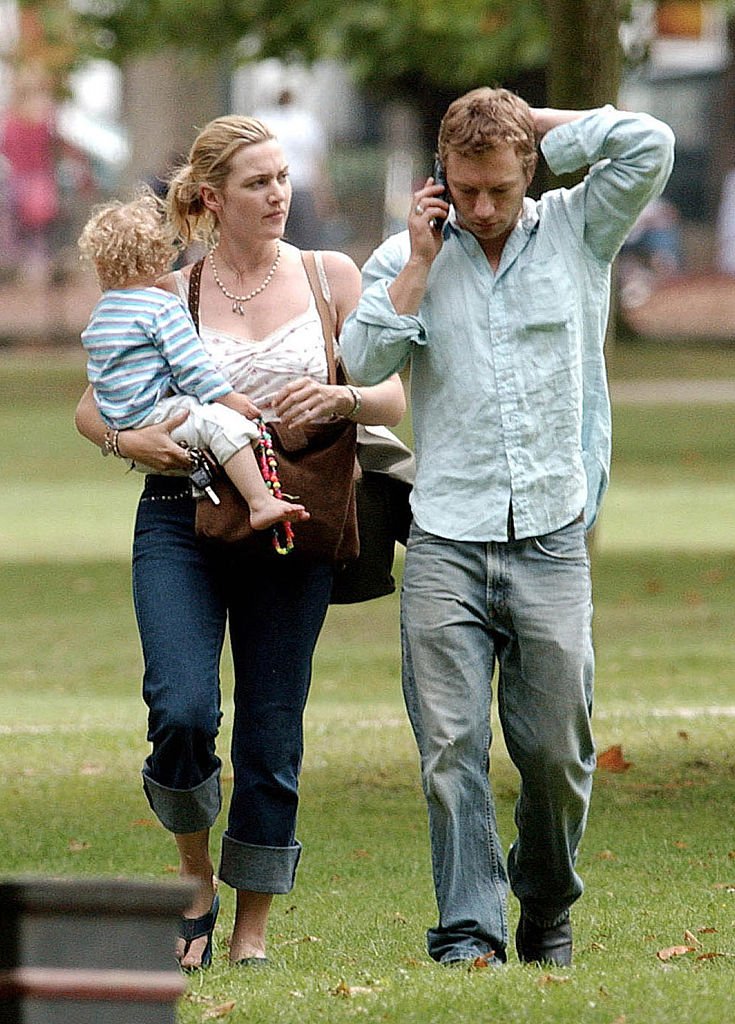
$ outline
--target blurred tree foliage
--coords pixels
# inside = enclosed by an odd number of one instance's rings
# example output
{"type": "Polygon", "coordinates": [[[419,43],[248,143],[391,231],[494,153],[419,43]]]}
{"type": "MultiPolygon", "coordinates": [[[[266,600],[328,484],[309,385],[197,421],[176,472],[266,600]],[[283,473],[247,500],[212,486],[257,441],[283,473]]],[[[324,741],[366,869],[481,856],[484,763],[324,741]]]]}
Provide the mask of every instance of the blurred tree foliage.
{"type": "Polygon", "coordinates": [[[293,57],[309,60],[319,57],[337,57],[349,60],[359,81],[377,90],[413,97],[425,87],[438,87],[455,93],[482,81],[499,80],[520,70],[542,65],[547,55],[548,35],[543,0],[370,0],[287,0],[275,6],[271,0],[197,0],[196,6],[176,0],[71,0],[71,6],[84,28],[88,46],[118,62],[131,55],[173,47],[220,58],[230,52],[234,58],[293,57]]]}
{"type": "Polygon", "coordinates": [[[424,124],[433,131],[437,118],[452,97],[479,84],[505,84],[518,89],[533,103],[544,102],[548,69],[549,96],[556,105],[590,106],[615,98],[620,61],[617,27],[630,11],[630,0],[354,0],[236,0],[197,0],[196,5],[178,0],[20,0],[47,21],[58,18],[62,7],[75,25],[80,51],[122,63],[137,55],[168,50],[229,64],[275,56],[286,61],[336,57],[350,64],[356,79],[376,98],[406,99],[423,115],[424,124]]]}

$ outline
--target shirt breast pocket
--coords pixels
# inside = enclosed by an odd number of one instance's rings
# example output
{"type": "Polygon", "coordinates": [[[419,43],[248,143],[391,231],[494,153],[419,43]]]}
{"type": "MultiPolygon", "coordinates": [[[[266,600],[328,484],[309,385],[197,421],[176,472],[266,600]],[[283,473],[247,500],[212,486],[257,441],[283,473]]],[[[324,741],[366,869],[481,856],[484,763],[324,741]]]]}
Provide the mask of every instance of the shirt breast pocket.
{"type": "Polygon", "coordinates": [[[566,327],[573,320],[574,304],[573,294],[567,275],[536,265],[524,267],[521,273],[521,291],[519,297],[521,323],[527,329],[534,331],[557,331],[566,327]]]}

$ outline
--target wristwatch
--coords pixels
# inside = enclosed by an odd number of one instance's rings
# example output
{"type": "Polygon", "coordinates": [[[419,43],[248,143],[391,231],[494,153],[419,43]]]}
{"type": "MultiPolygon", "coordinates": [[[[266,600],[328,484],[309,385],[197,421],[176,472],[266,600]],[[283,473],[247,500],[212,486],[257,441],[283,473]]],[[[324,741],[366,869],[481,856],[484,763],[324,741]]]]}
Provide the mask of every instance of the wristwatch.
{"type": "Polygon", "coordinates": [[[360,392],[357,387],[349,383],[345,385],[352,395],[354,402],[352,410],[347,414],[347,418],[354,419],[360,411],[362,404],[362,397],[360,392]]]}

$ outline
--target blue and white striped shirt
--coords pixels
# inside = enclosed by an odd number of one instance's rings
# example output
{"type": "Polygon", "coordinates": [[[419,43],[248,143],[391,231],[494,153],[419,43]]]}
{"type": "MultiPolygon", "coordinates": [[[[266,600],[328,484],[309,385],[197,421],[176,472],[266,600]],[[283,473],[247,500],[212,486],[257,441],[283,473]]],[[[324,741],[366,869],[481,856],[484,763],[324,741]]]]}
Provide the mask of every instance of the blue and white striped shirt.
{"type": "Polygon", "coordinates": [[[100,414],[109,426],[119,429],[133,428],[149,415],[159,400],[169,394],[178,392],[194,396],[202,403],[210,402],[232,392],[233,388],[205,350],[188,311],[179,297],[156,287],[107,290],[100,298],[82,335],[82,342],[88,354],[87,373],[100,414]]]}
{"type": "Polygon", "coordinates": [[[547,534],[571,522],[584,508],[587,525],[594,521],[607,484],[611,442],[611,420],[603,348],[609,302],[611,262],[642,208],[663,190],[673,165],[674,137],[669,127],[651,117],[605,107],[548,131],[540,145],[551,168],[559,174],[592,165],[584,181],[572,189],[549,190],[538,202],[526,197],[520,219],[506,243],[495,273],[475,237],[457,224],[453,209],[444,227],[444,243],[430,270],[427,287],[417,315],[398,315],[387,290],[411,255],[408,231],[392,236],[377,249],[363,268],[363,294],[356,311],[349,316],[339,339],[350,377],[358,384],[373,385],[410,363],[412,413],[417,459],[417,477],[411,500],[416,523],[429,533],[460,541],[505,541],[510,503],[517,538],[547,534]]]}

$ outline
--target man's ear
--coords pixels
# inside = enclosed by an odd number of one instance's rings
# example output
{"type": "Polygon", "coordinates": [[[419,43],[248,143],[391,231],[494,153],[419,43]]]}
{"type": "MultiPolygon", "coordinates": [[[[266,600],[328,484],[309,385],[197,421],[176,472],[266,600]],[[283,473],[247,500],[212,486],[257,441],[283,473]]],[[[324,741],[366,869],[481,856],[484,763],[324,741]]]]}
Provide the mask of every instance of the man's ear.
{"type": "Polygon", "coordinates": [[[538,161],[538,152],[535,152],[530,159],[528,167],[526,172],[527,186],[530,185],[535,173],[537,167],[538,161]]]}

